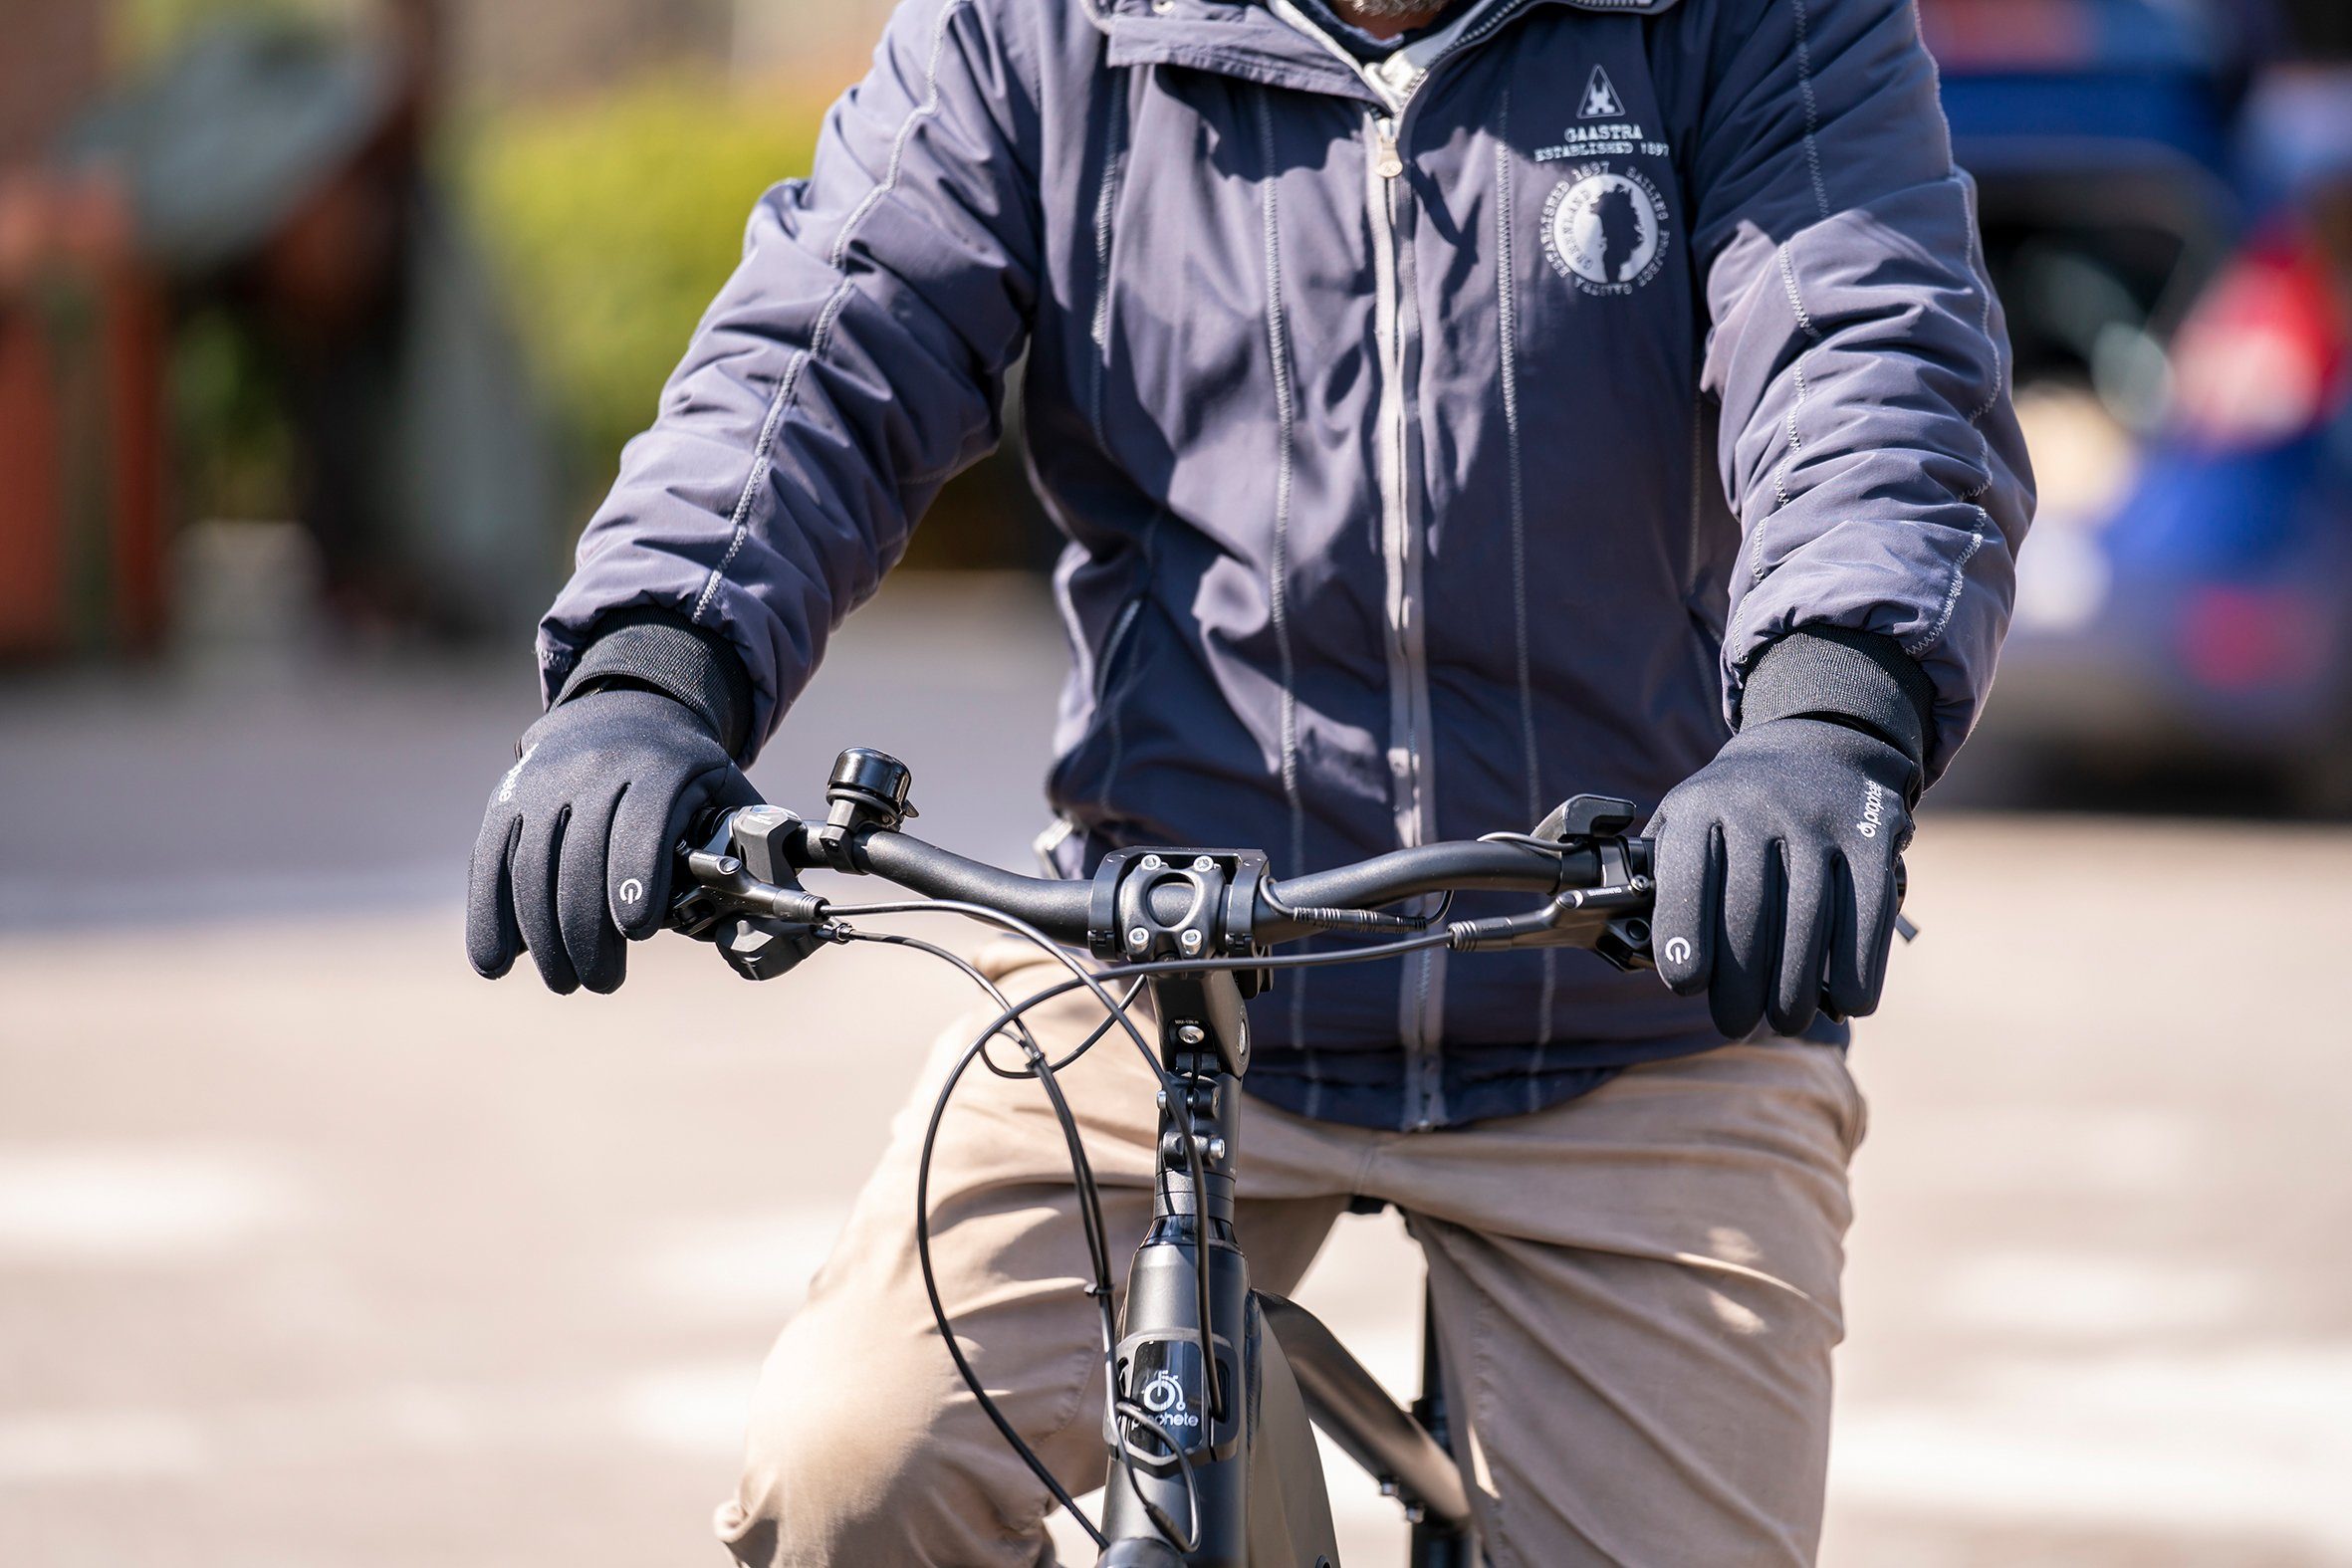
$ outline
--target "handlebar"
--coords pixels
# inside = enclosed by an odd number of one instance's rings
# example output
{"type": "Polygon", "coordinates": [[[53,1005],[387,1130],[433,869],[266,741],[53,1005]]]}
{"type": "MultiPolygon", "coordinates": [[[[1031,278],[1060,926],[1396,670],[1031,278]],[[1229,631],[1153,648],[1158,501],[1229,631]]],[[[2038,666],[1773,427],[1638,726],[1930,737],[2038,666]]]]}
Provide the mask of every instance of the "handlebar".
{"type": "MultiPolygon", "coordinates": [[[[1392,851],[1350,865],[1285,880],[1259,875],[1240,924],[1262,946],[1290,942],[1340,923],[1300,912],[1370,911],[1430,894],[1469,891],[1513,891],[1546,894],[1601,884],[1601,855],[1589,848],[1565,846],[1556,854],[1516,839],[1448,842],[1392,851]]],[[[1028,876],[970,859],[895,828],[866,825],[842,836],[831,854],[823,845],[823,827],[793,816],[784,826],[781,862],[793,871],[827,868],[875,876],[927,898],[982,906],[1018,920],[1066,945],[1085,945],[1097,932],[1096,883],[1028,876]]],[[[738,879],[718,861],[734,858],[721,848],[687,853],[688,881],[715,891],[734,890],[738,879]]],[[[1200,859],[1256,858],[1248,852],[1163,849],[1127,851],[1134,863],[1153,858],[1191,871],[1200,859]]],[[[779,808],[753,807],[712,818],[708,838],[733,842],[738,823],[757,833],[773,829],[753,814],[779,808]]],[[[1648,839],[1621,838],[1625,861],[1646,870],[1651,859],[1648,839]]]]}
{"type": "MultiPolygon", "coordinates": [[[[1091,888],[1087,883],[1028,876],[969,859],[895,829],[866,827],[847,839],[847,869],[877,876],[924,897],[982,905],[1031,924],[1064,945],[1085,943],[1091,888]]],[[[822,854],[808,864],[820,867],[827,863],[822,854]]]]}
{"type": "Polygon", "coordinates": [[[877,876],[915,893],[1008,917],[1055,941],[1127,962],[1213,960],[1247,966],[1275,946],[1321,932],[1404,935],[1463,951],[1526,946],[1585,946],[1624,968],[1648,968],[1651,843],[1626,831],[1638,815],[1630,801],[1578,795],[1533,832],[1403,848],[1333,869],[1277,881],[1257,850],[1175,848],[1114,850],[1087,882],[1032,877],[971,860],[904,832],[910,780],[905,766],[879,753],[852,749],[837,760],[827,792],[828,818],[818,824],[774,804],[749,807],[703,820],[680,852],[679,896],[668,923],[694,935],[716,935],[731,964],[756,979],[782,973],[823,940],[830,904],[800,888],[798,872],[820,868],[877,876]],[[1438,917],[1383,913],[1388,908],[1422,896],[1471,891],[1525,891],[1545,901],[1525,914],[1436,924],[1438,917]]]}

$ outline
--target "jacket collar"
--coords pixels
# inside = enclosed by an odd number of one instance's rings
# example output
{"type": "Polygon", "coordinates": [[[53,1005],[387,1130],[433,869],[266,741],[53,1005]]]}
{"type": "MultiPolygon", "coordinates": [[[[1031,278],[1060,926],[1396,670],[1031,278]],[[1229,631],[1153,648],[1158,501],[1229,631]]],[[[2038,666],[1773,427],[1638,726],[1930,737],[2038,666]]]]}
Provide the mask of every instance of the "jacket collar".
{"type": "MultiPolygon", "coordinates": [[[[1091,0],[1097,25],[1107,34],[1107,63],[1114,68],[1166,64],[1198,69],[1279,87],[1354,99],[1383,107],[1382,96],[1338,46],[1283,16],[1270,0],[1091,0]]],[[[1670,10],[1678,0],[1473,0],[1460,24],[1462,39],[1482,37],[1520,13],[1544,4],[1594,12],[1648,15],[1670,10]]]]}

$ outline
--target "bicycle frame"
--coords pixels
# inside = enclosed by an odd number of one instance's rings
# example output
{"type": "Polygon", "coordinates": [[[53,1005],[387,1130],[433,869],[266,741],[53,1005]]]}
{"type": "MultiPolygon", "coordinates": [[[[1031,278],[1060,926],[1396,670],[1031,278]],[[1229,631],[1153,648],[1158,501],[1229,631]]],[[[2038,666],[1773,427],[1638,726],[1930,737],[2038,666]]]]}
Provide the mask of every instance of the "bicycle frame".
{"type": "MultiPolygon", "coordinates": [[[[1468,1495],[1453,1460],[1417,1417],[1398,1408],[1372,1377],[1309,1312],[1281,1297],[1253,1291],[1234,1220],[1241,1141],[1241,1074],[1250,1056],[1242,990],[1232,974],[1155,978],[1151,984],[1162,1062],[1185,1097],[1203,1174],[1197,1186],[1181,1120],[1164,1096],[1158,1130],[1153,1224],[1134,1257],[1115,1357],[1116,1405],[1141,1408],[1158,1427],[1106,1420],[1105,1441],[1111,1448],[1102,1523],[1108,1543],[1099,1568],[1336,1568],[1338,1551],[1313,1426],[1319,1426],[1403,1503],[1414,1525],[1413,1568],[1468,1568],[1468,1495]],[[1196,1266],[1206,1267],[1216,1335],[1210,1365],[1202,1361],[1196,1266]],[[1191,1537],[1190,1552],[1169,1545],[1170,1533],[1191,1537]],[[1162,1435],[1184,1451],[1180,1460],[1163,1446],[1162,1435]]],[[[1441,1412],[1443,1400],[1433,1334],[1424,1334],[1425,1411],[1441,1412]]]]}

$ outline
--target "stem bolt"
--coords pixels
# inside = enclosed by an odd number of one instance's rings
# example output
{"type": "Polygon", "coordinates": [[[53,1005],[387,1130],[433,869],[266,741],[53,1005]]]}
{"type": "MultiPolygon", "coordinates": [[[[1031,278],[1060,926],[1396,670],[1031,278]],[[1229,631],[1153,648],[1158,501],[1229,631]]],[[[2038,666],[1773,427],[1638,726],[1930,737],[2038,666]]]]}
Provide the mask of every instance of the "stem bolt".
{"type": "Polygon", "coordinates": [[[1203,943],[1202,934],[1197,930],[1186,930],[1181,935],[1179,940],[1182,951],[1188,955],[1197,955],[1201,950],[1203,943]]]}
{"type": "Polygon", "coordinates": [[[1130,929],[1127,935],[1127,944],[1130,949],[1137,952],[1145,950],[1149,943],[1149,933],[1144,927],[1138,926],[1130,929]]]}
{"type": "Polygon", "coordinates": [[[1140,867],[1146,871],[1163,869],[1165,865],[1164,859],[1159,854],[1148,854],[1141,859],[1140,867]]]}
{"type": "Polygon", "coordinates": [[[1176,1031],[1179,1042],[1188,1046],[1198,1046],[1206,1040],[1205,1032],[1199,1024],[1187,1022],[1180,1025],[1176,1031]]]}
{"type": "Polygon", "coordinates": [[[1215,862],[1210,856],[1202,855],[1197,857],[1192,864],[1192,870],[1199,872],[1209,872],[1215,870],[1215,862]]]}

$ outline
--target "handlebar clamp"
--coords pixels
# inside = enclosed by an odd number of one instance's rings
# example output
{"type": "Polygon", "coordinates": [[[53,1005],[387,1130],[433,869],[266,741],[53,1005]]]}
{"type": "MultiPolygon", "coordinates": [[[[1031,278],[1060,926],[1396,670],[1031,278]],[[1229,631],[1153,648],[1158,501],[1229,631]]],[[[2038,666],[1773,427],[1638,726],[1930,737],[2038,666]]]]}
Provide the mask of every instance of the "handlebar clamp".
{"type": "MultiPolygon", "coordinates": [[[[1269,863],[1260,850],[1124,849],[1106,855],[1094,875],[1089,904],[1088,945],[1095,958],[1123,963],[1264,957],[1251,934],[1269,863]]],[[[1155,985],[1163,1007],[1198,1013],[1168,1020],[1180,1038],[1187,1024],[1198,1026],[1198,1047],[1213,1051],[1228,1072],[1245,1072],[1249,1053],[1246,1023],[1240,1009],[1216,1007],[1218,992],[1194,976],[1169,976],[1155,985]]],[[[1257,996],[1271,983],[1270,971],[1246,968],[1233,974],[1241,999],[1257,996]]]]}
{"type": "Polygon", "coordinates": [[[1130,963],[1168,959],[1239,958],[1261,956],[1249,936],[1268,864],[1263,851],[1226,849],[1122,849],[1104,856],[1094,875],[1089,910],[1088,947],[1103,960],[1130,963]]]}

